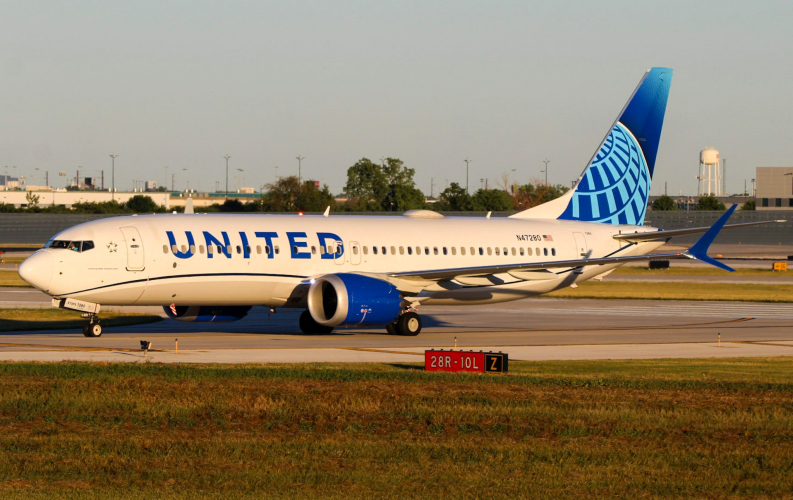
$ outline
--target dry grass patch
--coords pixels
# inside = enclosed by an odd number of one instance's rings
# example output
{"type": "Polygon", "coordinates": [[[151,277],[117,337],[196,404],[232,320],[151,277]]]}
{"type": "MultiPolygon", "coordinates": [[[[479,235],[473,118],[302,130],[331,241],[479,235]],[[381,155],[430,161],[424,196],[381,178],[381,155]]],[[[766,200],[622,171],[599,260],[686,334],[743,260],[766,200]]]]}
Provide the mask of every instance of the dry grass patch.
{"type": "Polygon", "coordinates": [[[20,278],[16,270],[0,270],[0,287],[26,287],[30,288],[30,285],[20,278]]]}
{"type": "Polygon", "coordinates": [[[793,302],[793,285],[731,284],[726,284],[715,282],[709,283],[673,282],[599,282],[588,281],[580,284],[577,289],[567,288],[544,295],[550,297],[616,299],[694,300],[727,301],[771,302],[793,302]]]}

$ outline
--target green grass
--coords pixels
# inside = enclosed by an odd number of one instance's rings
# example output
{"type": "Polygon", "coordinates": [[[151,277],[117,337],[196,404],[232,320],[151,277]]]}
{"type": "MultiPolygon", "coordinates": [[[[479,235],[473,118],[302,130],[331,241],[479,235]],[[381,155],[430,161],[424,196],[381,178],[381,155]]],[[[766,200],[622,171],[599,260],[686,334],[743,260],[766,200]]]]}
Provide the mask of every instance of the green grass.
{"type": "Polygon", "coordinates": [[[313,498],[601,498],[790,498],[793,456],[793,358],[684,360],[512,363],[507,377],[428,373],[413,365],[342,365],[192,366],[144,364],[0,364],[0,495],[4,498],[313,498]]]}
{"type": "Polygon", "coordinates": [[[650,280],[655,277],[674,276],[706,276],[729,277],[739,276],[752,277],[793,277],[793,272],[779,271],[772,271],[769,263],[769,269],[751,268],[736,268],[734,273],[730,273],[710,266],[706,267],[695,267],[691,266],[679,267],[670,267],[669,269],[657,270],[651,270],[646,267],[624,266],[618,268],[610,275],[637,275],[646,276],[650,280]]]}
{"type": "Polygon", "coordinates": [[[677,282],[653,282],[649,278],[647,282],[585,282],[580,284],[577,289],[567,288],[543,295],[547,297],[616,299],[694,300],[733,301],[776,302],[793,302],[793,285],[731,284],[722,284],[717,282],[705,283],[677,282]]]}
{"type": "Polygon", "coordinates": [[[25,281],[20,278],[16,270],[0,270],[0,287],[31,287],[25,281]]]}
{"type": "MultiPolygon", "coordinates": [[[[76,311],[61,309],[0,309],[0,332],[24,331],[39,330],[81,329],[87,320],[81,318],[81,313],[76,311]]],[[[124,326],[157,322],[163,320],[160,316],[137,314],[102,312],[100,316],[102,327],[124,326]]]]}

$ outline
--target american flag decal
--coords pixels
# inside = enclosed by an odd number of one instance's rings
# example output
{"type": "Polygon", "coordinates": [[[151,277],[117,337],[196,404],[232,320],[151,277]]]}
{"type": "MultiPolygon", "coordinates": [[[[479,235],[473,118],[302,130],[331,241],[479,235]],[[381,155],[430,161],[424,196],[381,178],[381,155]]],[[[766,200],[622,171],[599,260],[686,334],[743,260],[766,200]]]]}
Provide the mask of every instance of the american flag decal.
{"type": "Polygon", "coordinates": [[[553,241],[553,237],[550,235],[544,235],[542,236],[544,241],[553,241]]]}

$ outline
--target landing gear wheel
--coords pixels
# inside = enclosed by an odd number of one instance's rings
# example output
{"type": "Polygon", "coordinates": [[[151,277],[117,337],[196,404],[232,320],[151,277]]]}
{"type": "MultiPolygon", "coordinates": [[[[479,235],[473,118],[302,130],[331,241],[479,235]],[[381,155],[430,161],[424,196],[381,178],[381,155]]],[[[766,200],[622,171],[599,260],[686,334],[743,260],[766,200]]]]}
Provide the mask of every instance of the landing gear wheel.
{"type": "Polygon", "coordinates": [[[390,323],[386,324],[386,330],[389,335],[399,335],[398,331],[397,330],[397,324],[395,321],[394,323],[390,323]]]}
{"type": "Polygon", "coordinates": [[[397,319],[396,330],[399,335],[406,336],[416,336],[421,332],[422,325],[420,316],[414,312],[406,312],[397,319]]]}
{"type": "Polygon", "coordinates": [[[303,333],[312,334],[328,334],[333,331],[333,327],[321,325],[315,321],[308,310],[306,310],[300,315],[299,322],[299,327],[303,333]]]}
{"type": "Polygon", "coordinates": [[[95,338],[101,336],[102,332],[102,328],[98,322],[91,322],[83,327],[83,333],[85,337],[95,338]]]}

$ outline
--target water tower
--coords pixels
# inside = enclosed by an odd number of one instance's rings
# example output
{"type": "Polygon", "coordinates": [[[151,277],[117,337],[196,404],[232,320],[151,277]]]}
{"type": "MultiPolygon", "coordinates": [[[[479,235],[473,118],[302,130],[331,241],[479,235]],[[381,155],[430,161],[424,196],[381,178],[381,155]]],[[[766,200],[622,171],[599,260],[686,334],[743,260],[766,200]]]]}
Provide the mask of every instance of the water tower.
{"type": "Polygon", "coordinates": [[[722,176],[719,152],[713,148],[706,148],[700,152],[700,160],[698,180],[699,180],[699,196],[705,196],[709,195],[716,196],[722,196],[722,176]]]}

